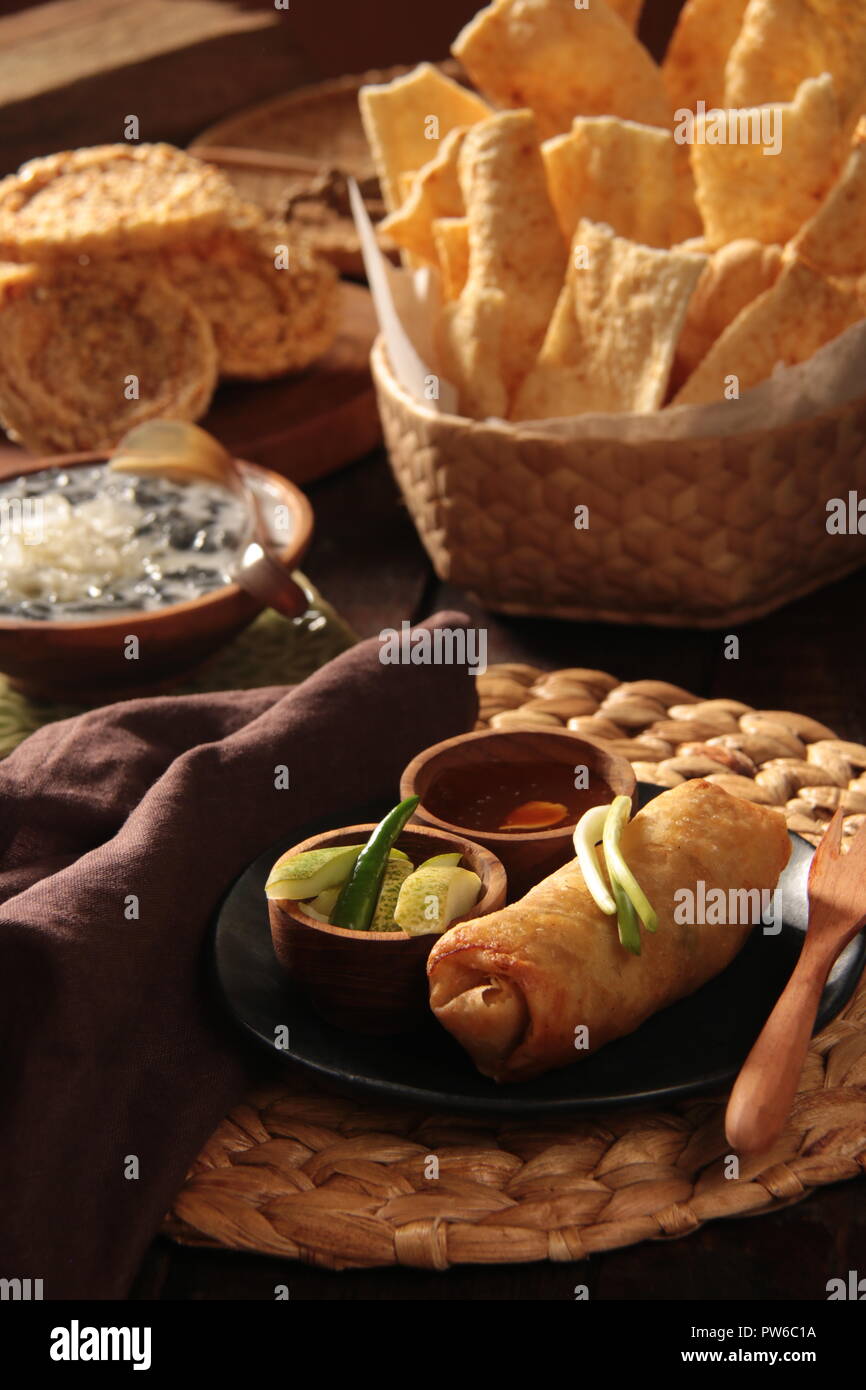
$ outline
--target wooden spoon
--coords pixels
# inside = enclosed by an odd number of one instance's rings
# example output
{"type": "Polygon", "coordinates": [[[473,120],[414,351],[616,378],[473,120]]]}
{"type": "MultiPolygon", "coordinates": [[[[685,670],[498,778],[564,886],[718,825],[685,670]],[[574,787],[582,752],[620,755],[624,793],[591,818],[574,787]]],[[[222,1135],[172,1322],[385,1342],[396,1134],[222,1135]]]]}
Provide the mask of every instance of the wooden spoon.
{"type": "Polygon", "coordinates": [[[191,423],[171,420],[154,420],[137,427],[124,436],[109,464],[112,470],[146,476],[160,476],[183,482],[206,481],[219,484],[237,495],[246,507],[248,522],[248,541],[234,576],[235,582],[261,602],[288,617],[295,617],[307,610],[307,596],[291,576],[273,547],[257,494],[247,483],[242,469],[214,437],[191,423]]]}
{"type": "Polygon", "coordinates": [[[726,1135],[728,1143],[742,1154],[768,1150],[782,1129],[796,1093],[824,985],[834,961],[866,921],[866,824],[862,825],[852,839],[847,853],[841,854],[843,815],[841,808],[834,815],[813,858],[808,879],[809,916],[807,930],[800,957],[786,987],[747,1058],[732,1089],[726,1112],[726,1135]]]}

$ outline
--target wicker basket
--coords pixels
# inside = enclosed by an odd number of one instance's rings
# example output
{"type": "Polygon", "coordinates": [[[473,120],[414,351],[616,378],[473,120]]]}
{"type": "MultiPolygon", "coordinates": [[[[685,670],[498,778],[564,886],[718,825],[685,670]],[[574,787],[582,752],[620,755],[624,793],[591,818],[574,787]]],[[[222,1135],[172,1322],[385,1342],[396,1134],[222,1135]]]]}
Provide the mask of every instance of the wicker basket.
{"type": "Polygon", "coordinates": [[[396,479],[438,576],[469,591],[488,608],[508,613],[671,626],[723,627],[756,618],[856,568],[866,560],[866,535],[828,535],[825,524],[827,500],[858,490],[866,496],[866,395],[814,419],[775,429],[721,437],[635,444],[613,439],[576,440],[535,432],[525,426],[475,421],[435,412],[412,399],[395,381],[380,337],[373,348],[372,365],[385,437],[396,479]],[[589,529],[575,530],[575,506],[589,507],[589,529]]]}

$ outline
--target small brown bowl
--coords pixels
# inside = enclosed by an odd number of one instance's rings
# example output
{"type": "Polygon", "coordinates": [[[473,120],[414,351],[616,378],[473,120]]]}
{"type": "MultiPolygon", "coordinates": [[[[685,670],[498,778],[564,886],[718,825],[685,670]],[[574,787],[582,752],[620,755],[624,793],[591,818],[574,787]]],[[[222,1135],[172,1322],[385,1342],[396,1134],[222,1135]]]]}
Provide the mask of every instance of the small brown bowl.
{"type": "MultiPolygon", "coordinates": [[[[306,915],[297,901],[268,899],[269,918],[275,954],[286,973],[302,987],[313,1007],[325,1020],[347,1030],[386,1036],[411,1030],[429,1014],[425,963],[437,935],[409,936],[401,932],[359,932],[328,925],[306,915]]],[[[412,824],[400,834],[396,845],[408,855],[415,867],[431,855],[460,851],[463,865],[479,875],[483,887],[477,904],[458,922],[499,910],[506,903],[506,872],[495,855],[460,836],[412,824]]],[[[364,842],[375,827],[371,824],[346,827],[311,837],[295,847],[295,854],[322,847],[364,842]]]]}
{"type": "MultiPolygon", "coordinates": [[[[168,678],[201,662],[246,628],[262,610],[263,604],[235,584],[229,584],[188,602],[108,617],[46,622],[0,617],[0,669],[15,687],[33,696],[52,698],[121,697],[139,691],[145,692],[168,678]],[[139,637],[139,659],[125,660],[125,642],[130,632],[139,637]]],[[[253,464],[238,461],[245,474],[255,483],[261,497],[287,507],[290,522],[288,543],[280,550],[280,559],[290,572],[299,562],[312,539],[313,512],[304,494],[286,478],[253,464]]],[[[70,469],[104,461],[105,453],[90,453],[46,458],[22,465],[22,473],[57,467],[70,469]]]]}
{"type": "Polygon", "coordinates": [[[510,901],[520,897],[533,885],[573,857],[573,832],[576,822],[546,830],[508,832],[481,830],[440,819],[426,804],[431,788],[446,769],[476,765],[480,768],[500,762],[535,764],[552,761],[573,766],[587,765],[591,789],[603,791],[596,799],[599,804],[619,795],[631,796],[634,805],[636,779],[629,760],[609,752],[603,747],[568,730],[478,730],[434,744],[415,757],[405,768],[400,785],[401,798],[417,794],[421,799],[413,821],[471,839],[498,856],[506,870],[510,901]]]}

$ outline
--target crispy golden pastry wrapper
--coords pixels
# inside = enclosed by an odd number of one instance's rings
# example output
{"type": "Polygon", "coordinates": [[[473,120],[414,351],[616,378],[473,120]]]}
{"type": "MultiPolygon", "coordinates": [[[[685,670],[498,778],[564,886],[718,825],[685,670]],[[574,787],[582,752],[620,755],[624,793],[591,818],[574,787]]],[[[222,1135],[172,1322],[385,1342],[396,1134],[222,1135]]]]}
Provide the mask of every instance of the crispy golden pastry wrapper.
{"type": "Polygon", "coordinates": [[[621,842],[626,860],[659,916],[655,934],[642,931],[642,953],[634,957],[619,944],[615,919],[604,915],[591,897],[576,859],[536,885],[523,899],[497,912],[456,925],[435,943],[428,962],[431,1008],[440,1022],[470,1054],[481,1072],[499,1081],[521,1081],[568,1064],[639,1027],[650,1015],[699,988],[731,963],[750,933],[757,891],[774,889],[791,851],[783,816],[777,810],[736,798],[710,782],[693,779],[659,795],[627,825],[621,842]],[[739,906],[727,915],[751,920],[726,925],[680,923],[675,920],[683,889],[699,894],[702,881],[705,893],[719,888],[739,906]],[[754,892],[747,911],[743,893],[754,892]]]}

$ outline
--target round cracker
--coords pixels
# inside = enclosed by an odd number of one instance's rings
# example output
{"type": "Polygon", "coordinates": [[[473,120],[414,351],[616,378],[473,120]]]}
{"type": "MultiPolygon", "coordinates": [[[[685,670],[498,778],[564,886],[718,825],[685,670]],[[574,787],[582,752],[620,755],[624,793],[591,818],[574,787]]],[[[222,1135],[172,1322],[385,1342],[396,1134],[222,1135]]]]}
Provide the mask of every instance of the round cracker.
{"type": "Polygon", "coordinates": [[[217,353],[210,325],[195,304],[164,277],[122,258],[52,269],[34,266],[0,279],[0,422],[34,454],[111,449],[132,426],[156,417],[196,420],[207,410],[217,379],[217,353]]]}
{"type": "Polygon", "coordinates": [[[243,379],[268,379],[302,369],[324,353],[336,336],[339,306],[336,270],[303,245],[287,243],[287,228],[271,226],[260,232],[242,233],[226,230],[184,249],[170,250],[162,254],[161,263],[171,281],[190,295],[208,319],[216,341],[221,375],[243,379]]]}
{"type": "Polygon", "coordinates": [[[62,255],[97,254],[113,256],[157,247],[207,233],[219,225],[251,226],[261,218],[256,210],[243,203],[221,171],[166,144],[115,144],[57,153],[28,162],[17,173],[0,181],[0,257],[14,261],[53,260],[62,255]]]}

